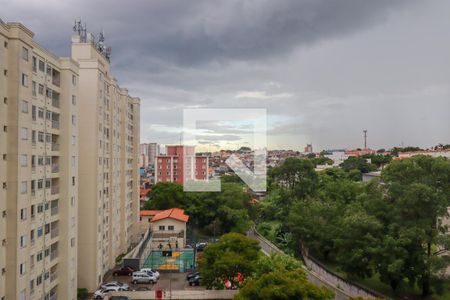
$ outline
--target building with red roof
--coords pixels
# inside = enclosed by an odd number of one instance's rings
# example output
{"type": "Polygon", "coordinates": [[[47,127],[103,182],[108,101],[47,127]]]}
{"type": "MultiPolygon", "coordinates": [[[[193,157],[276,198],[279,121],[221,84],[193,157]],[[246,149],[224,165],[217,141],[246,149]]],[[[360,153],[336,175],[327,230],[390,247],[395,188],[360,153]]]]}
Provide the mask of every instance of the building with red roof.
{"type": "Polygon", "coordinates": [[[189,220],[189,216],[185,214],[183,209],[177,208],[173,208],[165,210],[141,210],[140,215],[140,225],[141,233],[145,233],[149,228],[152,233],[152,248],[160,248],[163,250],[177,249],[184,248],[186,243],[186,224],[189,220]]]}

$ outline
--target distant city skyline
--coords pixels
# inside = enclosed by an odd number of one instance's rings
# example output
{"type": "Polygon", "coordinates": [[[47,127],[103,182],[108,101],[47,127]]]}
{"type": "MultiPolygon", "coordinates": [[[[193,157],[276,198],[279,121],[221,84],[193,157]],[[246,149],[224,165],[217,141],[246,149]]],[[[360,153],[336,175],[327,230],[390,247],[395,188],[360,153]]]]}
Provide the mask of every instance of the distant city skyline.
{"type": "MultiPolygon", "coordinates": [[[[448,37],[450,1],[359,1],[355,0],[329,1],[295,1],[291,0],[247,2],[236,0],[216,2],[206,1],[137,1],[132,4],[111,0],[106,11],[105,4],[83,0],[71,3],[43,1],[33,2],[19,0],[2,2],[2,17],[6,21],[20,21],[36,32],[36,39],[58,55],[69,56],[68,42],[74,19],[80,16],[95,35],[104,30],[107,43],[112,46],[112,64],[114,73],[132,93],[140,95],[142,100],[141,141],[156,141],[162,144],[177,144],[182,130],[182,108],[266,108],[268,115],[268,144],[270,149],[302,149],[311,142],[315,149],[363,147],[362,130],[368,129],[368,146],[372,148],[387,148],[403,144],[426,148],[436,144],[450,142],[448,134],[450,110],[449,65],[450,41],[448,37]]],[[[229,130],[212,132],[210,141],[222,147],[236,147],[247,142],[236,131],[229,130]]]]}

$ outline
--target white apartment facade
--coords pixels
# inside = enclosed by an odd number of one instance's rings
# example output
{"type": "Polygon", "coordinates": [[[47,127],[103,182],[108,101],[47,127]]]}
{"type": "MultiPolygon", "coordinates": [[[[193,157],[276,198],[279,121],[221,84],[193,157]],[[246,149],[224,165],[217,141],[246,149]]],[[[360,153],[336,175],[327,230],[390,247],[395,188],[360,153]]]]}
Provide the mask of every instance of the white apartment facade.
{"type": "Polygon", "coordinates": [[[77,279],[76,275],[77,253],[76,243],[77,235],[76,217],[77,213],[78,169],[78,128],[77,124],[78,112],[77,98],[78,64],[70,58],[58,58],[36,43],[33,39],[34,34],[20,23],[4,23],[0,22],[0,183],[0,299],[76,299],[77,279]]]}
{"type": "Polygon", "coordinates": [[[107,271],[114,267],[117,256],[126,252],[130,245],[138,239],[139,201],[139,130],[140,99],[128,95],[128,90],[120,87],[110,72],[110,64],[107,56],[85,37],[75,34],[72,38],[72,58],[78,62],[80,78],[79,83],[80,105],[83,109],[79,119],[80,150],[79,171],[80,178],[79,187],[79,208],[78,269],[83,270],[78,273],[78,286],[93,291],[98,287],[107,271]]]}

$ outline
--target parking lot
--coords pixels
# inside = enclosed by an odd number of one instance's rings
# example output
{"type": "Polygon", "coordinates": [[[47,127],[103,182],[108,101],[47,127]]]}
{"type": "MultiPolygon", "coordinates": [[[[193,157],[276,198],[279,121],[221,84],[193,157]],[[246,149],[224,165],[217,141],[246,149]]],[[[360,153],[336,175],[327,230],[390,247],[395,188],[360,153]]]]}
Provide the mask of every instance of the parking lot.
{"type": "Polygon", "coordinates": [[[126,283],[130,286],[130,290],[133,290],[139,287],[146,287],[152,290],[161,290],[165,291],[176,290],[204,290],[205,288],[200,286],[196,286],[190,287],[186,279],[187,273],[183,273],[175,272],[172,273],[168,272],[160,272],[160,278],[156,284],[133,284],[131,281],[131,276],[112,276],[112,272],[108,272],[108,273],[105,277],[105,283],[111,281],[118,281],[126,283]]]}

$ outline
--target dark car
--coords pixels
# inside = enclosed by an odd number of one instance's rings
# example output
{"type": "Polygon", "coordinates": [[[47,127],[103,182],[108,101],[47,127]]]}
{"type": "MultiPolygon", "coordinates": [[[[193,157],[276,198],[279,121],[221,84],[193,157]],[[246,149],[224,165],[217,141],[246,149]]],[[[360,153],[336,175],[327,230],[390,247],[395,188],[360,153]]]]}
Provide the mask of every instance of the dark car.
{"type": "Polygon", "coordinates": [[[188,273],[186,277],[186,280],[188,280],[194,277],[199,275],[199,272],[197,271],[193,271],[195,272],[188,273]]]}
{"type": "Polygon", "coordinates": [[[135,272],[136,271],[132,268],[128,266],[124,266],[126,267],[123,267],[114,271],[113,274],[113,276],[131,276],[133,272],[135,272]]]}
{"type": "Polygon", "coordinates": [[[188,281],[190,286],[199,286],[201,283],[202,277],[199,275],[195,275],[197,276],[191,277],[188,281]]]}
{"type": "Polygon", "coordinates": [[[204,242],[200,242],[196,244],[196,250],[200,252],[201,251],[202,251],[206,248],[207,244],[207,243],[204,242]]]}

